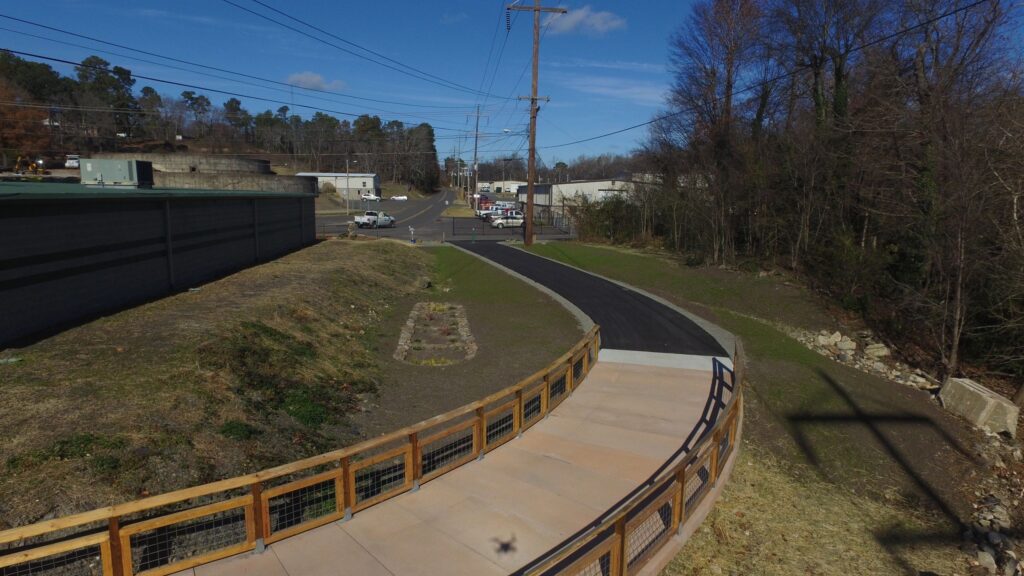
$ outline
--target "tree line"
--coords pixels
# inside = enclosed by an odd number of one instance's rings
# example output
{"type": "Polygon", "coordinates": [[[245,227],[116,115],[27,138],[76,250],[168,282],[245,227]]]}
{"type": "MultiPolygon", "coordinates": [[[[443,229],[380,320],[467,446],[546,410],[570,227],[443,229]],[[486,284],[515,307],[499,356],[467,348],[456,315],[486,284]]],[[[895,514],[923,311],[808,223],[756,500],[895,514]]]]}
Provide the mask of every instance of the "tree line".
{"type": "MultiPolygon", "coordinates": [[[[580,207],[582,233],[616,242],[661,243],[695,263],[719,264],[766,263],[798,271],[849,309],[857,311],[908,355],[948,376],[962,375],[966,363],[1020,383],[1024,377],[1024,104],[1019,46],[1010,40],[1014,23],[1010,2],[951,0],[699,0],[668,46],[674,81],[664,111],[654,119],[644,142],[633,158],[636,171],[659,176],[637,187],[633,198],[580,207]]],[[[1024,404],[1024,385],[1015,400],[1024,404]]]]}
{"type": "Polygon", "coordinates": [[[244,108],[240,100],[232,97],[217,106],[208,96],[188,89],[177,95],[162,94],[149,85],[136,92],[131,71],[96,56],[87,57],[75,69],[75,77],[62,76],[46,64],[29,61],[0,50],[0,165],[9,166],[14,155],[48,156],[59,160],[63,154],[126,150],[173,151],[184,148],[197,152],[235,154],[272,154],[276,163],[306,170],[344,172],[347,164],[352,171],[377,173],[385,180],[408,183],[428,192],[440,186],[440,174],[433,127],[427,123],[408,125],[396,120],[386,121],[374,115],[360,115],[350,122],[318,111],[307,119],[291,112],[288,105],[254,114],[244,108]]]}

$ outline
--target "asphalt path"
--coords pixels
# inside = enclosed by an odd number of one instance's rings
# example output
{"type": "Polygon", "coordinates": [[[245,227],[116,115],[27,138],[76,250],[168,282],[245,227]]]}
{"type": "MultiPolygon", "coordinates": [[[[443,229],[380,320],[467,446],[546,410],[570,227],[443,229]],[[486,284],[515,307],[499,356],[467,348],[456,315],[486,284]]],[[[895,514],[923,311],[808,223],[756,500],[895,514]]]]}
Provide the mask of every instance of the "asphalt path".
{"type": "MultiPolygon", "coordinates": [[[[414,228],[416,238],[440,239],[441,233],[447,224],[447,219],[442,219],[441,214],[456,195],[450,189],[421,199],[414,199],[402,202],[390,200],[385,200],[378,202],[353,202],[352,209],[365,211],[367,210],[384,211],[397,219],[395,228],[359,229],[358,233],[372,236],[410,238],[409,226],[414,228]]],[[[347,232],[348,223],[353,221],[353,216],[345,215],[317,214],[316,219],[318,233],[334,234],[347,232]]]]}
{"type": "Polygon", "coordinates": [[[684,315],[646,296],[617,284],[539,256],[495,242],[488,241],[464,242],[454,244],[525,276],[549,288],[574,304],[601,326],[602,347],[610,349],[725,357],[729,355],[713,337],[684,315]]]}

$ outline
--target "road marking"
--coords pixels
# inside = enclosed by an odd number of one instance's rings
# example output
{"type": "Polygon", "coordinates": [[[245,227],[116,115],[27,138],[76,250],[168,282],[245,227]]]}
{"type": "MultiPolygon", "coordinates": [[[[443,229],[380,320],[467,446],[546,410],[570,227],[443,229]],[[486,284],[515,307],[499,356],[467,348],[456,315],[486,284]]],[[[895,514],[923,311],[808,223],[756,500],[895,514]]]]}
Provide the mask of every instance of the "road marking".
{"type": "Polygon", "coordinates": [[[407,220],[411,220],[415,218],[429,210],[438,206],[441,200],[445,200],[449,192],[446,190],[441,197],[438,202],[428,205],[427,207],[413,215],[405,219],[407,220]]]}

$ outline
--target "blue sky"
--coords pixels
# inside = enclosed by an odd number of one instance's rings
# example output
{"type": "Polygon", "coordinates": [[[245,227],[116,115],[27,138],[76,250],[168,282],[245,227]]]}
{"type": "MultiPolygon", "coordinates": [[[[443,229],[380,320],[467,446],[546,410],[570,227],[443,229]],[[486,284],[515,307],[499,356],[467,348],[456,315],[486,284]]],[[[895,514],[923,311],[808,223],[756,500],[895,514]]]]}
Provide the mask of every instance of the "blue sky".
{"type": "MultiPolygon", "coordinates": [[[[449,155],[461,135],[473,131],[471,111],[476,104],[483,106],[481,155],[485,158],[524,152],[528,105],[506,98],[529,94],[532,26],[529,13],[513,13],[512,31],[506,35],[504,2],[485,0],[340,2],[328,0],[266,0],[262,2],[384,56],[446,80],[496,95],[488,98],[425,82],[331,47],[246,12],[221,0],[131,1],[97,0],[47,1],[45,11],[28,1],[0,7],[0,13],[163,55],[292,84],[397,103],[376,103],[278,86],[276,90],[249,78],[247,84],[200,75],[196,69],[0,18],[0,46],[75,61],[93,53],[142,75],[274,100],[356,114],[367,113],[411,123],[428,121],[437,127],[439,155],[449,155]],[[188,69],[174,69],[99,51],[104,50],[188,69]],[[14,33],[19,31],[89,47],[83,48],[14,33]]],[[[545,31],[541,47],[540,94],[552,97],[542,108],[537,136],[542,158],[550,164],[585,154],[630,152],[645,135],[641,129],[594,142],[556,149],[546,147],[618,129],[650,119],[662,106],[663,96],[671,80],[666,65],[668,36],[687,19],[689,0],[563,0],[558,4],[570,10],[568,16],[544,17],[545,31]]],[[[230,1],[298,28],[304,27],[249,0],[230,1]]],[[[277,103],[242,97],[246,109],[256,112],[281,106],[277,103]]],[[[140,79],[135,88],[150,84],[162,93],[177,94],[186,88],[140,79]]],[[[464,159],[471,158],[472,141],[462,143],[464,159]]],[[[230,96],[209,92],[210,99],[219,104],[230,96]]],[[[325,36],[329,42],[357,52],[361,50],[325,36]]],[[[307,117],[315,111],[293,106],[293,110],[307,117]]],[[[54,64],[62,73],[71,73],[70,66],[54,64]]]]}

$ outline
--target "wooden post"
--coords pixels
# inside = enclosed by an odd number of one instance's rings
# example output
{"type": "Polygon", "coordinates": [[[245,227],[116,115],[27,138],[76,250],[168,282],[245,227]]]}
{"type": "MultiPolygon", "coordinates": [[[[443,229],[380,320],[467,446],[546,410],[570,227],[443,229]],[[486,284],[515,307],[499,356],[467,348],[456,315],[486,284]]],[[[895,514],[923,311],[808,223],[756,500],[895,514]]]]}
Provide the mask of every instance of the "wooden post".
{"type": "Polygon", "coordinates": [[[550,392],[550,371],[547,375],[546,373],[543,380],[543,385],[541,393],[541,412],[540,417],[542,418],[547,417],[550,392]]]}
{"type": "Polygon", "coordinates": [[[513,426],[518,436],[522,434],[524,415],[524,406],[523,391],[521,388],[514,393],[516,398],[513,410],[513,426]]]}
{"type": "Polygon", "coordinates": [[[355,504],[355,479],[351,469],[351,458],[347,456],[342,459],[343,474],[345,487],[344,496],[344,516],[343,520],[349,520],[352,516],[352,511],[355,504]]]}
{"type": "Polygon", "coordinates": [[[713,488],[717,484],[718,476],[718,462],[721,444],[722,434],[723,427],[718,427],[713,435],[712,450],[710,458],[710,483],[713,488]]]}
{"type": "Polygon", "coordinates": [[[262,500],[262,483],[257,482],[251,485],[251,492],[253,501],[252,505],[255,530],[255,551],[261,554],[265,549],[265,540],[268,535],[268,518],[264,518],[264,508],[262,500]]]}
{"type": "Polygon", "coordinates": [[[408,439],[411,446],[412,452],[413,486],[412,490],[415,491],[419,489],[420,481],[422,477],[422,455],[420,452],[420,448],[418,436],[418,432],[409,433],[408,439]]]}
{"type": "Polygon", "coordinates": [[[125,576],[125,565],[127,564],[130,571],[131,563],[131,552],[129,549],[126,563],[120,535],[120,517],[113,517],[108,520],[108,531],[110,543],[110,552],[111,558],[112,576],[125,576]]]}
{"type": "Polygon", "coordinates": [[[677,534],[681,534],[686,520],[686,494],[685,490],[686,484],[686,467],[685,462],[676,473],[676,480],[679,488],[678,493],[677,508],[675,512],[677,530],[677,534]]]}
{"type": "Polygon", "coordinates": [[[611,561],[611,572],[612,576],[626,576],[628,572],[627,541],[625,530],[626,517],[622,516],[614,525],[614,530],[616,537],[616,543],[612,550],[611,561]]]}
{"type": "Polygon", "coordinates": [[[478,441],[474,443],[478,452],[477,456],[478,460],[483,459],[486,448],[487,439],[486,436],[485,415],[485,411],[483,407],[478,407],[475,412],[476,416],[476,421],[474,429],[477,436],[478,441]]]}

